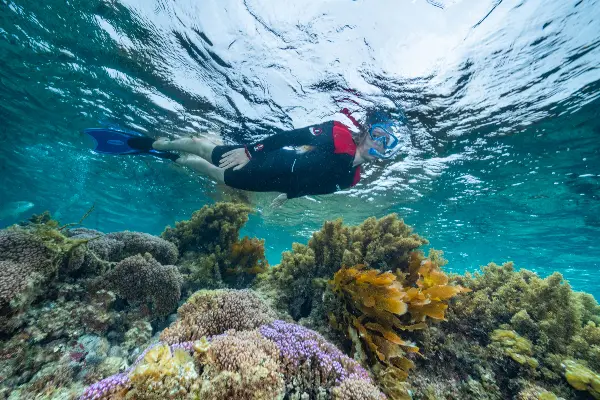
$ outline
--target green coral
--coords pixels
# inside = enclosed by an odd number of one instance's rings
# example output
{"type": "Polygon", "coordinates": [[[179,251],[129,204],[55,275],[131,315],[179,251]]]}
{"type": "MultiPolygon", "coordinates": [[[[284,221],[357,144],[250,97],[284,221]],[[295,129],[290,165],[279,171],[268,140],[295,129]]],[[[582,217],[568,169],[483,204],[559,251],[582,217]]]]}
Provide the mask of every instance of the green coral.
{"type": "MultiPolygon", "coordinates": [[[[541,388],[535,393],[540,393],[544,390],[565,399],[574,399],[577,395],[563,377],[563,360],[568,359],[578,359],[592,369],[597,368],[598,362],[600,332],[598,328],[600,309],[594,299],[586,294],[574,292],[557,272],[544,279],[531,271],[523,270],[517,271],[511,262],[500,266],[490,263],[478,273],[452,277],[455,282],[472,290],[471,294],[453,299],[448,310],[448,323],[418,333],[427,359],[417,361],[417,367],[422,375],[437,376],[437,385],[453,387],[452,375],[468,376],[478,381],[488,381],[489,393],[495,393],[497,398],[515,398],[532,387],[541,388]],[[440,360],[437,371],[427,361],[432,359],[440,360]]],[[[416,393],[422,393],[423,387],[416,379],[411,381],[416,393]]],[[[536,397],[526,396],[528,400],[536,397]]]]}
{"type": "Polygon", "coordinates": [[[491,337],[492,343],[499,346],[508,356],[521,365],[527,365],[534,369],[538,367],[539,363],[535,358],[531,357],[533,353],[532,345],[530,341],[522,337],[514,331],[508,330],[498,329],[493,331],[491,337]]]}
{"type": "Polygon", "coordinates": [[[564,371],[565,377],[571,386],[580,391],[587,391],[596,399],[600,399],[600,374],[597,373],[577,362],[572,360],[564,360],[565,373],[564,371]]]}

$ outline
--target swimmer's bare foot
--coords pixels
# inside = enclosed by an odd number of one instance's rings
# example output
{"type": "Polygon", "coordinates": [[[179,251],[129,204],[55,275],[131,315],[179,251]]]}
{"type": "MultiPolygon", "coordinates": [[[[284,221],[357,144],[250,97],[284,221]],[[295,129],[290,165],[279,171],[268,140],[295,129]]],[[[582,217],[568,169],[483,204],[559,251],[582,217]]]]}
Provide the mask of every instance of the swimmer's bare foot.
{"type": "Polygon", "coordinates": [[[172,149],[169,145],[171,144],[169,139],[165,137],[161,137],[154,141],[152,145],[154,149],[163,151],[172,149]]]}

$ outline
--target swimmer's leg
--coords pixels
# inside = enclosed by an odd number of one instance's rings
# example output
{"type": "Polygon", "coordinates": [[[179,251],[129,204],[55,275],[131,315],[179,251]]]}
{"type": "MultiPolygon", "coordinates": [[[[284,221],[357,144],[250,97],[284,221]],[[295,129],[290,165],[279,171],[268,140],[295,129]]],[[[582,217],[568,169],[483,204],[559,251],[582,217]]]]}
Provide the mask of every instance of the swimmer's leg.
{"type": "MultiPolygon", "coordinates": [[[[208,161],[201,157],[193,155],[183,155],[175,161],[178,164],[191,168],[193,170],[211,178],[218,183],[224,183],[224,169],[215,166],[208,161]]],[[[189,151],[187,150],[181,150],[184,151],[189,151]]]]}
{"type": "Polygon", "coordinates": [[[197,155],[201,157],[208,162],[212,162],[211,158],[212,152],[216,145],[205,139],[199,138],[182,138],[173,140],[169,140],[165,138],[160,138],[153,143],[153,148],[157,150],[167,151],[170,150],[180,151],[197,155]]]}

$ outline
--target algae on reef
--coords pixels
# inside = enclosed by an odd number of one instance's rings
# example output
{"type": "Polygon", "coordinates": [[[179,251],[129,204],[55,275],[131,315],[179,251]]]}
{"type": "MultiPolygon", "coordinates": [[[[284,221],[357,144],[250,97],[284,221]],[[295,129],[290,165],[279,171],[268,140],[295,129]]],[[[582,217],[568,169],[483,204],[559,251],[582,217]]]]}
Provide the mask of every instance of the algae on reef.
{"type": "Polygon", "coordinates": [[[341,220],[325,222],[306,244],[294,243],[291,250],[283,253],[281,263],[271,269],[265,261],[263,240],[238,236],[252,209],[240,204],[218,203],[196,211],[190,219],[164,231],[161,238],[137,232],[104,233],[83,228],[61,227],[46,214],[23,225],[0,230],[0,399],[73,397],[84,393],[83,399],[160,398],[298,399],[376,400],[385,394],[388,399],[502,399],[534,400],[600,398],[600,307],[591,295],[574,292],[558,272],[544,279],[527,270],[516,271],[512,263],[487,265],[476,274],[446,275],[442,253],[432,249],[426,256],[419,248],[427,242],[395,215],[368,219],[358,226],[345,226],[341,220]],[[176,320],[171,314],[183,299],[176,320]]]}

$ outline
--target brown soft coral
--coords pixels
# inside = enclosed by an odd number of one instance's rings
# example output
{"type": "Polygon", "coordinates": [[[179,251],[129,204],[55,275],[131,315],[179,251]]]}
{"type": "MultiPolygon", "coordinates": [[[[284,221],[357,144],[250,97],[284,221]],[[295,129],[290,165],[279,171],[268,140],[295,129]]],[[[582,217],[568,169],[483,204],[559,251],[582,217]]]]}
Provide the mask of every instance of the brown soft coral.
{"type": "Polygon", "coordinates": [[[212,252],[231,247],[238,239],[239,231],[248,220],[248,214],[254,210],[244,204],[223,202],[205,206],[192,214],[192,218],[188,221],[183,221],[177,222],[175,228],[167,227],[162,234],[163,238],[176,244],[181,254],[187,251],[202,252],[212,252]]]}
{"type": "Polygon", "coordinates": [[[268,267],[264,252],[264,240],[246,237],[238,239],[239,231],[248,220],[248,214],[253,210],[246,205],[234,203],[218,203],[210,206],[205,206],[200,210],[195,212],[190,220],[178,222],[175,228],[168,227],[163,233],[162,237],[176,244],[183,257],[180,267],[183,273],[187,274],[194,289],[203,288],[218,288],[226,286],[232,286],[238,288],[247,287],[258,273],[266,271],[268,267]]]}
{"type": "Polygon", "coordinates": [[[241,274],[246,274],[255,275],[264,272],[268,269],[268,264],[265,258],[264,240],[260,240],[256,238],[251,238],[245,237],[232,245],[228,262],[231,265],[226,269],[227,273],[236,275],[241,274]]]}
{"type": "Polygon", "coordinates": [[[250,330],[272,321],[277,317],[274,313],[254,292],[247,290],[202,290],[191,296],[186,303],[181,306],[178,311],[179,319],[161,334],[161,340],[170,343],[178,343],[186,341],[199,340],[203,337],[221,334],[230,329],[241,330],[250,330]]]}

